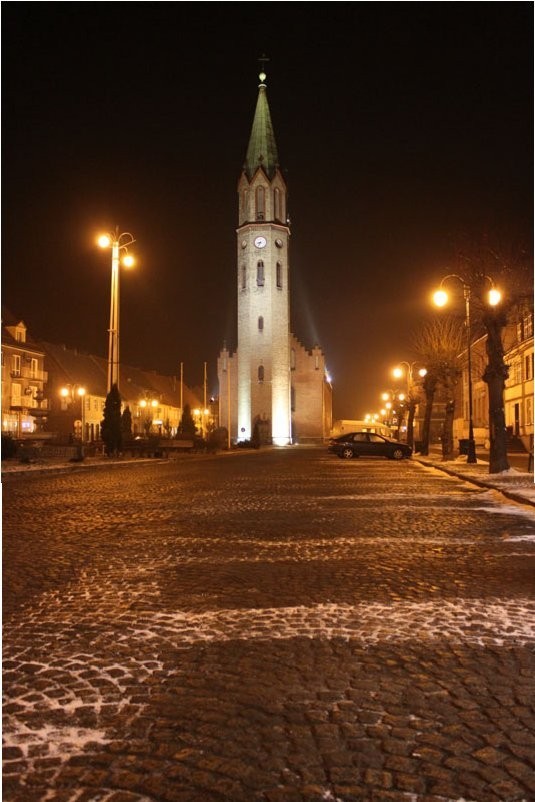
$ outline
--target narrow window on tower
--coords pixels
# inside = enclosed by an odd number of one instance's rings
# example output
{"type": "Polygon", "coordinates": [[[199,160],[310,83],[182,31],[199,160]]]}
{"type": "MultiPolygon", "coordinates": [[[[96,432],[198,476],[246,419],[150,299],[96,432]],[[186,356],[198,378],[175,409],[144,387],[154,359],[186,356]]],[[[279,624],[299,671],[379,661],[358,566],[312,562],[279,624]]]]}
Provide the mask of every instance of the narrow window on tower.
{"type": "Polygon", "coordinates": [[[290,364],[291,370],[295,370],[296,366],[296,357],[295,350],[296,349],[292,348],[290,354],[290,364]]]}
{"type": "Polygon", "coordinates": [[[283,285],[282,274],[282,266],[281,262],[277,262],[276,267],[276,284],[277,288],[282,289],[283,285]]]}
{"type": "Polygon", "coordinates": [[[280,192],[279,188],[274,188],[274,219],[281,221],[281,203],[280,192]]]}
{"type": "Polygon", "coordinates": [[[245,190],[242,193],[242,219],[247,220],[248,218],[248,192],[249,191],[245,190]]]}
{"type": "Polygon", "coordinates": [[[244,264],[241,269],[241,287],[242,289],[246,289],[246,267],[244,264]]]}
{"type": "Polygon", "coordinates": [[[293,385],[291,388],[291,411],[294,412],[296,407],[295,404],[295,389],[293,385]]]}
{"type": "Polygon", "coordinates": [[[257,261],[257,286],[264,286],[264,264],[262,260],[257,261]]]}
{"type": "Polygon", "coordinates": [[[259,316],[258,321],[258,330],[261,332],[263,332],[264,326],[264,320],[263,316],[259,316]]]}
{"type": "Polygon", "coordinates": [[[265,216],[265,191],[264,187],[260,186],[256,188],[256,220],[264,220],[265,216]]]}
{"type": "Polygon", "coordinates": [[[260,383],[264,381],[264,366],[260,365],[258,368],[258,382],[260,382],[260,383]]]}

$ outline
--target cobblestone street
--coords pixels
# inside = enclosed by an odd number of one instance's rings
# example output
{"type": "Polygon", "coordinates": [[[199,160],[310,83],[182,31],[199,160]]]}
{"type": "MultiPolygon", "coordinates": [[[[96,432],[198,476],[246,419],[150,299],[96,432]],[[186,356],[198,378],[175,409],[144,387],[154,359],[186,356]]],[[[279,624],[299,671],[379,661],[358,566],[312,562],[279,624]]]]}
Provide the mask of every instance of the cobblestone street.
{"type": "Polygon", "coordinates": [[[369,802],[521,802],[535,799],[535,510],[414,461],[339,460],[321,448],[295,447],[67,473],[5,476],[3,499],[4,586],[4,799],[8,802],[369,802]]]}

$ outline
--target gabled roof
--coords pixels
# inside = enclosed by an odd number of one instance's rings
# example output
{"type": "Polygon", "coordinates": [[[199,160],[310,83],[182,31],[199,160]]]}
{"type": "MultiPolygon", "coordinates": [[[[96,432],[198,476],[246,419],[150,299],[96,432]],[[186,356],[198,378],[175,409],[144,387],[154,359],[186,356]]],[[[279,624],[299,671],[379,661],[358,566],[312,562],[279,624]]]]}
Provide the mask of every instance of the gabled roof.
{"type": "Polygon", "coordinates": [[[265,74],[261,72],[258,98],[244,166],[244,170],[250,181],[259,167],[264,170],[269,179],[273,178],[279,165],[277,147],[266,93],[265,74]]]}

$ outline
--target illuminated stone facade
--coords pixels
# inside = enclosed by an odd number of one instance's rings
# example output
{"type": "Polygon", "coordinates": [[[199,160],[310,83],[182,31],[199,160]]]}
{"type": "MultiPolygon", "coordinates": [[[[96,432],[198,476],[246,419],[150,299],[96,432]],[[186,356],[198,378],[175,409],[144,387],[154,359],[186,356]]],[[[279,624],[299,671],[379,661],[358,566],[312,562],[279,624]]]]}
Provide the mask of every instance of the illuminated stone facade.
{"type": "Polygon", "coordinates": [[[328,436],[331,423],[331,387],[327,379],[324,357],[319,346],[308,352],[290,333],[290,258],[289,254],[290,230],[287,209],[287,188],[279,167],[277,150],[266,93],[265,76],[262,72],[257,103],[245,163],[238,184],[239,203],[237,237],[238,348],[235,354],[223,349],[217,362],[220,393],[220,424],[230,429],[233,442],[251,439],[256,427],[262,441],[285,446],[298,440],[321,440],[328,436]]]}

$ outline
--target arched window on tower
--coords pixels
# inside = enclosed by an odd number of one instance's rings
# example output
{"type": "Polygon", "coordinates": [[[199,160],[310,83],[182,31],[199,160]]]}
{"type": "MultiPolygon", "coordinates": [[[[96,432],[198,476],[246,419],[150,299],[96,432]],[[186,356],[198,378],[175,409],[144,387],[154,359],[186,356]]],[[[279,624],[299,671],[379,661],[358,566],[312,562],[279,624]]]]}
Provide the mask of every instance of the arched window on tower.
{"type": "Polygon", "coordinates": [[[264,328],[264,320],[263,316],[259,316],[258,319],[258,330],[261,332],[263,332],[264,328]]]}
{"type": "Polygon", "coordinates": [[[247,190],[243,190],[242,195],[242,219],[247,220],[248,218],[248,192],[247,190]]]}
{"type": "Polygon", "coordinates": [[[276,267],[276,284],[277,288],[282,289],[283,285],[282,270],[282,264],[281,262],[277,262],[276,267]]]}
{"type": "Polygon", "coordinates": [[[256,220],[265,220],[265,190],[263,186],[258,186],[256,189],[256,220]]]}
{"type": "Polygon", "coordinates": [[[276,187],[274,190],[274,218],[279,221],[282,220],[281,211],[281,196],[280,189],[276,187]]]}
{"type": "Polygon", "coordinates": [[[261,364],[258,368],[258,380],[259,382],[263,382],[264,380],[264,366],[262,365],[261,364]]]}
{"type": "Polygon", "coordinates": [[[256,279],[257,286],[264,286],[264,263],[261,259],[257,263],[257,281],[256,279]]]}
{"type": "Polygon", "coordinates": [[[242,290],[246,289],[246,266],[242,264],[241,273],[241,286],[242,290]]]}

